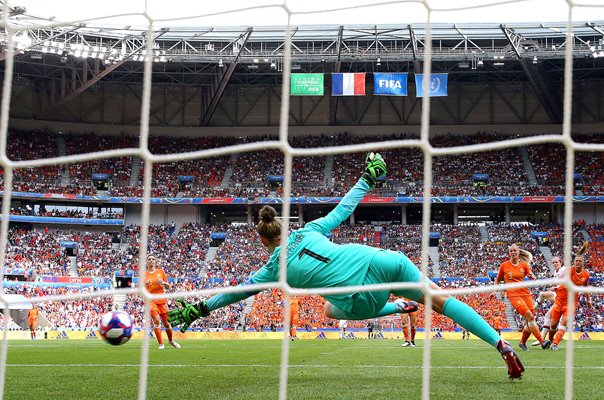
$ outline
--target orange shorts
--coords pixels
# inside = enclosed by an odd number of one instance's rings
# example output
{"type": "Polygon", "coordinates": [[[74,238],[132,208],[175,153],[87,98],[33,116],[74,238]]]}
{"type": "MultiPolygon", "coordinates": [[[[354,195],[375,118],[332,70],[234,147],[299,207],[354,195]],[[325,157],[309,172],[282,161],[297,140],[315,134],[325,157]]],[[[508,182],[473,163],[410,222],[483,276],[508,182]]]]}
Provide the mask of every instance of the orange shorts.
{"type": "MultiPolygon", "coordinates": [[[[552,307],[551,316],[551,321],[560,321],[562,316],[567,316],[568,312],[568,299],[562,299],[557,296],[552,307]]],[[[575,301],[575,312],[576,310],[577,301],[575,301]]]]}
{"type": "Polygon", "coordinates": [[[512,297],[508,297],[510,302],[519,315],[524,316],[528,312],[534,313],[534,307],[533,302],[531,296],[516,296],[512,297]]]}
{"type": "Polygon", "coordinates": [[[30,320],[29,323],[29,327],[32,331],[33,330],[36,328],[37,324],[35,320],[34,321],[30,320]]]}
{"type": "Polygon", "coordinates": [[[156,316],[160,316],[167,315],[168,311],[168,308],[167,303],[162,303],[158,304],[157,302],[153,301],[152,300],[150,309],[152,317],[156,316]]]}

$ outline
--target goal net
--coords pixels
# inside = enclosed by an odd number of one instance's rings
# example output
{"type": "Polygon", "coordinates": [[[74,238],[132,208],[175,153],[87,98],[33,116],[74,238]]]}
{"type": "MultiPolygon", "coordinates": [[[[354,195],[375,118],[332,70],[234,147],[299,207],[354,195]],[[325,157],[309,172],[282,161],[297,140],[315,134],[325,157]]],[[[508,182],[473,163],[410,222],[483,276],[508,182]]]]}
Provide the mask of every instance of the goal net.
{"type": "MultiPolygon", "coordinates": [[[[420,15],[425,25],[425,34],[418,42],[421,46],[414,51],[424,76],[431,76],[434,51],[431,30],[433,21],[449,21],[463,15],[476,16],[474,22],[481,22],[482,17],[489,18],[512,5],[516,7],[530,6],[530,1],[469,2],[462,6],[453,6],[447,1],[353,1],[309,9],[301,1],[270,1],[238,9],[212,9],[190,13],[188,4],[180,9],[163,13],[156,7],[158,2],[135,3],[123,11],[112,13],[110,7],[100,7],[98,12],[107,15],[66,22],[42,21],[38,24],[22,23],[10,17],[16,10],[7,2],[3,2],[2,25],[5,32],[4,73],[0,119],[0,147],[4,184],[2,208],[0,263],[5,266],[11,209],[11,190],[15,174],[22,169],[78,163],[109,158],[138,157],[143,161],[142,213],[138,262],[140,276],[144,276],[149,245],[150,203],[153,187],[153,166],[157,164],[193,160],[251,152],[278,151],[282,153],[284,174],[281,217],[285,222],[291,219],[292,168],[296,157],[329,156],[356,153],[361,161],[368,149],[394,154],[398,151],[413,149],[423,157],[423,189],[420,267],[425,276],[429,273],[429,240],[431,217],[431,193],[433,185],[433,164],[436,157],[461,155],[550,143],[561,144],[566,150],[565,170],[564,237],[564,265],[572,265],[573,179],[576,152],[604,151],[604,144],[578,143],[572,139],[573,87],[574,13],[586,9],[602,11],[601,2],[558,1],[546,11],[556,10],[561,19],[567,21],[564,72],[563,113],[561,128],[559,133],[508,139],[477,144],[435,147],[430,142],[431,106],[435,100],[429,96],[421,97],[421,118],[418,138],[385,140],[325,147],[305,147],[293,145],[289,125],[291,114],[290,80],[296,49],[292,42],[297,24],[318,20],[337,24],[341,15],[352,16],[355,23],[366,23],[362,16],[371,11],[375,15],[399,15],[399,23],[407,25],[404,15],[420,15]],[[141,98],[139,142],[138,146],[42,159],[14,161],[7,156],[7,147],[12,89],[16,74],[14,57],[29,46],[46,46],[32,38],[25,44],[24,31],[42,27],[49,29],[83,24],[112,23],[116,26],[128,18],[146,27],[145,40],[130,53],[106,53],[119,61],[121,57],[141,57],[144,67],[141,98]],[[282,54],[276,69],[282,71],[278,139],[175,154],[154,154],[149,151],[151,107],[153,89],[154,59],[164,57],[154,45],[156,39],[173,25],[212,26],[217,19],[248,25],[257,18],[269,15],[268,24],[285,26],[282,54]]],[[[217,293],[230,293],[277,288],[285,293],[284,331],[281,352],[279,399],[287,399],[290,343],[287,337],[291,295],[320,295],[390,289],[421,288],[425,293],[426,310],[431,309],[434,292],[427,284],[404,283],[340,288],[297,289],[287,285],[285,252],[281,252],[280,282],[243,288],[235,286],[164,294],[162,298],[206,298],[217,293]]],[[[145,289],[142,279],[135,288],[30,298],[31,302],[60,301],[124,294],[138,295],[144,299],[144,327],[150,327],[150,301],[159,298],[145,289]]],[[[432,340],[432,312],[426,312],[423,357],[422,398],[430,399],[432,340]]],[[[141,345],[140,374],[138,385],[138,399],[146,399],[149,358],[149,335],[144,335],[141,345]]],[[[565,399],[573,399],[574,340],[571,334],[568,338],[566,358],[565,399]]],[[[6,323],[0,354],[0,398],[4,393],[8,347],[6,323]]],[[[502,291],[510,285],[449,289],[449,294],[458,295],[502,291]]],[[[604,288],[576,287],[569,282],[569,309],[573,310],[574,292],[604,294],[604,288]]],[[[560,284],[561,280],[551,278],[528,282],[510,287],[539,287],[560,284]]],[[[423,93],[430,93],[430,80],[424,79],[422,85],[423,93]]],[[[569,332],[573,329],[575,316],[571,313],[568,320],[569,332]]],[[[287,226],[283,223],[282,247],[286,244],[287,226]]],[[[0,293],[0,301],[6,306],[12,299],[0,293]]],[[[374,51],[378,56],[380,49],[368,49],[368,57],[374,51]]],[[[243,39],[239,51],[246,51],[243,39]]],[[[110,69],[112,64],[106,62],[104,68],[110,69]]],[[[465,34],[460,30],[460,39],[465,34]]]]}

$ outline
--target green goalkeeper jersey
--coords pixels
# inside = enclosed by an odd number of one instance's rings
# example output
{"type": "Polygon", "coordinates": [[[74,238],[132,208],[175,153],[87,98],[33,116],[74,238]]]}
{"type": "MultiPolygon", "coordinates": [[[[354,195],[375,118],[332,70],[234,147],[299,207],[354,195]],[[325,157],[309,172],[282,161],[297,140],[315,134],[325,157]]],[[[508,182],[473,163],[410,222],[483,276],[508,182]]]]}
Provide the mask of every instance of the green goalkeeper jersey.
{"type": "MultiPolygon", "coordinates": [[[[366,275],[371,260],[375,253],[383,250],[367,246],[356,244],[350,244],[340,245],[332,243],[325,235],[349,217],[370,188],[364,180],[359,180],[334,209],[326,216],[308,223],[302,228],[293,232],[287,239],[287,281],[290,286],[297,288],[306,288],[337,287],[361,285],[366,275]]],[[[267,263],[252,276],[246,284],[265,283],[278,281],[280,270],[279,262],[281,246],[277,246],[267,263]]],[[[220,294],[211,298],[206,303],[210,311],[238,301],[255,293],[247,293],[220,294]]],[[[325,299],[337,307],[345,311],[352,311],[352,297],[354,293],[346,294],[324,295],[325,299]]]]}

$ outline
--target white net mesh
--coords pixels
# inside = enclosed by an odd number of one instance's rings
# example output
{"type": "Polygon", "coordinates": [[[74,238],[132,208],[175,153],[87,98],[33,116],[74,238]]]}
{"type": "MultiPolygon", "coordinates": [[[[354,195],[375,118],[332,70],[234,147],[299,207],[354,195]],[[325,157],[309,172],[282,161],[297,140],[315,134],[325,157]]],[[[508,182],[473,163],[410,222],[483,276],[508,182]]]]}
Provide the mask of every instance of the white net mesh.
{"type": "MultiPolygon", "coordinates": [[[[147,54],[153,54],[155,26],[167,26],[178,21],[211,21],[212,17],[227,15],[237,16],[267,11],[286,16],[285,44],[283,48],[283,69],[279,133],[278,140],[261,142],[178,154],[155,155],[149,151],[149,121],[153,63],[151,57],[145,61],[141,114],[139,147],[28,161],[13,161],[7,157],[7,136],[14,62],[12,57],[6,57],[0,120],[0,147],[5,187],[2,210],[0,257],[0,264],[5,265],[13,173],[17,169],[71,163],[115,157],[140,157],[144,162],[144,185],[139,259],[140,275],[144,275],[149,233],[150,203],[153,164],[206,158],[245,152],[259,152],[274,148],[284,155],[283,220],[289,220],[292,167],[293,158],[300,156],[318,156],[357,153],[361,159],[367,148],[386,150],[416,148],[424,152],[423,192],[429,194],[423,199],[421,270],[428,275],[428,249],[431,214],[431,189],[434,157],[481,152],[545,143],[560,143],[567,149],[564,227],[564,265],[572,265],[573,179],[575,151],[604,151],[604,145],[576,143],[571,137],[573,58],[573,46],[566,46],[564,85],[564,113],[561,133],[501,141],[485,144],[443,148],[435,148],[429,143],[431,97],[422,97],[421,131],[419,140],[393,140],[384,142],[323,148],[293,148],[289,142],[288,123],[290,106],[291,24],[294,19],[322,15],[332,16],[337,13],[360,14],[369,7],[383,7],[388,12],[394,8],[401,16],[410,10],[419,11],[426,16],[426,35],[424,39],[423,60],[430,61],[432,56],[431,23],[435,15],[450,13],[454,15],[467,11],[490,13],[497,13],[497,6],[528,2],[518,1],[503,1],[487,5],[472,4],[467,7],[449,7],[447,2],[415,1],[358,2],[351,5],[315,11],[302,11],[299,2],[286,1],[278,4],[268,4],[231,11],[219,11],[201,14],[195,17],[167,19],[155,18],[152,7],[121,14],[115,17],[135,17],[148,25],[145,46],[147,54]]],[[[331,294],[420,287],[426,292],[426,309],[431,309],[433,290],[423,284],[397,283],[368,286],[303,290],[290,287],[286,281],[285,253],[281,252],[281,280],[275,284],[257,285],[255,289],[280,288],[286,295],[286,303],[281,358],[279,399],[287,398],[290,341],[286,338],[289,326],[290,296],[305,294],[331,294]]],[[[425,345],[423,349],[423,399],[430,399],[432,315],[428,311],[425,322],[425,345]]],[[[138,397],[142,399],[146,398],[149,357],[149,335],[143,335],[138,397]]],[[[249,291],[251,287],[231,287],[218,289],[166,294],[166,298],[187,297],[206,297],[213,294],[249,291]]],[[[573,399],[573,340],[570,334],[566,356],[565,399],[573,399]]],[[[14,52],[16,34],[32,26],[16,26],[9,21],[9,5],[5,3],[2,23],[7,34],[9,52],[14,52]]],[[[147,292],[141,279],[138,287],[118,292],[138,295],[145,299],[144,327],[150,325],[150,300],[159,298],[147,292]]],[[[9,326],[5,325],[0,356],[0,399],[4,394],[8,345],[7,332],[9,326]]],[[[580,7],[594,7],[598,3],[561,2],[557,4],[568,20],[568,32],[572,31],[573,12],[580,7]]],[[[32,302],[72,300],[100,296],[99,293],[80,293],[39,298],[31,297],[32,302]]],[[[537,282],[498,286],[497,290],[520,287],[533,287],[560,284],[560,280],[548,279],[537,282]]],[[[604,293],[604,288],[580,288],[570,285],[569,308],[573,310],[574,292],[604,293]]],[[[451,294],[467,294],[494,291],[494,286],[449,290],[451,294]]],[[[423,73],[430,75],[432,62],[423,62],[423,73]]],[[[571,312],[567,326],[574,327],[574,316],[571,312]]],[[[4,294],[0,294],[0,301],[6,305],[9,301],[4,294]]],[[[429,80],[423,80],[424,92],[428,92],[429,80]]],[[[102,296],[113,295],[119,291],[102,292],[102,296]]],[[[285,246],[287,235],[284,231],[281,244],[285,246]]],[[[4,316],[8,319],[8,306],[4,316]]]]}

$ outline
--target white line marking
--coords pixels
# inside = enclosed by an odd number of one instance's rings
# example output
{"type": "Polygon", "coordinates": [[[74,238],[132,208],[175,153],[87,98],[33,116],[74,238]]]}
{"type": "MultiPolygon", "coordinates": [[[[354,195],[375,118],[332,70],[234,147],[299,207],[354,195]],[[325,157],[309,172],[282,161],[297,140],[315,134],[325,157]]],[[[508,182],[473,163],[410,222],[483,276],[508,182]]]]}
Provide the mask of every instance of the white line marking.
{"type": "MultiPolygon", "coordinates": [[[[164,368],[186,368],[197,367],[220,368],[280,368],[279,364],[149,364],[149,367],[164,368]]],[[[141,364],[7,364],[8,367],[74,367],[78,368],[85,367],[112,367],[125,367],[130,368],[137,367],[141,367],[141,364]]],[[[398,369],[415,369],[424,367],[413,365],[378,365],[372,364],[370,365],[346,365],[345,368],[376,368],[381,369],[385,368],[398,369]]],[[[491,365],[483,366],[461,366],[431,366],[430,369],[479,369],[508,368],[505,366],[495,366],[491,365]]],[[[338,368],[334,365],[316,364],[312,365],[300,364],[290,364],[289,368],[314,368],[318,369],[329,368],[338,368]]],[[[581,370],[604,370],[604,366],[575,366],[574,369],[581,370]]],[[[548,369],[565,369],[565,366],[531,366],[531,368],[548,369]]]]}

